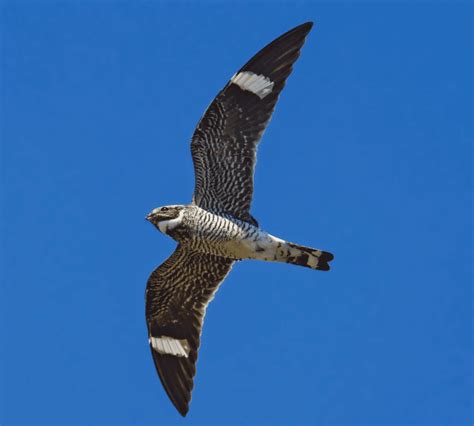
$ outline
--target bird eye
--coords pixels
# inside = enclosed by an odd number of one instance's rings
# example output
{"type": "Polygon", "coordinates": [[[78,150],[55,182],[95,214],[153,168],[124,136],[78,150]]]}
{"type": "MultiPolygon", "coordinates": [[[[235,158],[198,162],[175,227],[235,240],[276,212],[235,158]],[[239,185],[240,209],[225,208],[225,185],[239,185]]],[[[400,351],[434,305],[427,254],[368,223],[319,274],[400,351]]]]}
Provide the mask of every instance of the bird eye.
{"type": "Polygon", "coordinates": [[[161,210],[163,212],[165,212],[169,210],[168,207],[162,207],[161,210]]]}

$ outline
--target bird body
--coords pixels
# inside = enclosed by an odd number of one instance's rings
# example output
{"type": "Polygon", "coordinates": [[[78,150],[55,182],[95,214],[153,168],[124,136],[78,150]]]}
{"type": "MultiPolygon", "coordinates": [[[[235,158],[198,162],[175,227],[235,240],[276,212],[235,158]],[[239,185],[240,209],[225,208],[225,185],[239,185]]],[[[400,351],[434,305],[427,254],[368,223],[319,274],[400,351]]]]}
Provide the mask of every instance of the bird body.
{"type": "Polygon", "coordinates": [[[236,261],[244,259],[253,259],[294,264],[318,270],[328,271],[333,255],[328,252],[288,242],[263,231],[250,212],[253,190],[253,178],[258,144],[275,108],[276,103],[313,23],[308,22],[289,31],[272,42],[254,56],[233,76],[212,102],[199,122],[192,137],[191,148],[195,174],[195,187],[191,204],[166,206],[154,209],[146,218],[160,231],[179,243],[172,255],[152,273],[147,282],[146,295],[146,316],[150,348],[159,377],[171,401],[183,416],[188,412],[193,388],[202,326],[207,306],[236,261]]]}
{"type": "Polygon", "coordinates": [[[194,205],[175,205],[154,209],[147,219],[154,224],[160,231],[174,239],[183,247],[203,253],[219,256],[234,260],[251,259],[279,262],[291,263],[316,269],[329,270],[327,263],[333,256],[324,251],[302,246],[285,241],[266,232],[251,223],[240,220],[228,214],[217,214],[203,209],[194,205]],[[163,208],[168,215],[163,216],[163,208]]]}

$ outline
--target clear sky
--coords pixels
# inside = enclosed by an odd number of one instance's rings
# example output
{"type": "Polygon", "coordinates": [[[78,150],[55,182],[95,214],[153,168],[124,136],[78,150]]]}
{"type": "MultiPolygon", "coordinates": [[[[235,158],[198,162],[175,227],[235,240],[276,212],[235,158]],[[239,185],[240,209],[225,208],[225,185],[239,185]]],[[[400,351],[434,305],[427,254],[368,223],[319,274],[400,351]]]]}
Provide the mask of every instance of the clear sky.
{"type": "Polygon", "coordinates": [[[472,57],[473,53],[472,6],[458,2],[313,2],[3,1],[1,22],[2,50],[2,327],[2,424],[147,424],[164,425],[285,424],[472,424],[470,404],[472,355],[471,230],[472,57]],[[208,308],[190,412],[184,421],[170,403],[156,375],[148,347],[144,311],[144,289],[149,273],[173,251],[175,243],[157,232],[143,217],[155,206],[190,202],[194,181],[189,142],[198,118],[232,74],[263,46],[287,30],[310,19],[316,22],[260,146],[253,213],[264,229],[280,237],[334,252],[333,268],[329,274],[289,265],[247,261],[237,264],[208,308]]]}

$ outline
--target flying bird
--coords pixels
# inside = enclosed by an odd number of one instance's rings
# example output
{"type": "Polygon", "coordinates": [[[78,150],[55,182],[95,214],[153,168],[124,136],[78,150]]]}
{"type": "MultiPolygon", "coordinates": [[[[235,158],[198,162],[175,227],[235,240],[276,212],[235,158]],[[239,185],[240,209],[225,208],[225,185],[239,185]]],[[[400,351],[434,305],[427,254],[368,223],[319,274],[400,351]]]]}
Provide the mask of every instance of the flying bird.
{"type": "Polygon", "coordinates": [[[209,106],[199,122],[192,137],[191,150],[195,174],[195,185],[192,203],[184,205],[170,205],[152,210],[146,218],[160,231],[178,242],[173,254],[149,276],[146,291],[146,314],[149,342],[155,366],[167,395],[181,415],[185,416],[189,409],[203,321],[208,304],[236,261],[244,259],[284,262],[326,272],[334,255],[328,252],[288,242],[263,231],[256,220],[250,213],[257,146],[272,114],[279,96],[313,24],[309,21],[293,29],[279,37],[256,54],[233,76],[209,106]]]}

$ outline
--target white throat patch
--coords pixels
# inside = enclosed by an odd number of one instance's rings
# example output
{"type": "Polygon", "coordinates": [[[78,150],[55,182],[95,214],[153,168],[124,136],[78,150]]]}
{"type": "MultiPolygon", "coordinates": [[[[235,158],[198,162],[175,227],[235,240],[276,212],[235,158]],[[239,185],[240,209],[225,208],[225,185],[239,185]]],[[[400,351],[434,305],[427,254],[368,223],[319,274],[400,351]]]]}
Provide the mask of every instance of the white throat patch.
{"type": "Polygon", "coordinates": [[[150,336],[149,341],[153,349],[159,353],[164,354],[172,355],[180,357],[189,357],[190,348],[187,339],[176,339],[167,336],[155,337],[150,336]]]}
{"type": "Polygon", "coordinates": [[[184,211],[184,209],[180,211],[178,216],[174,219],[166,220],[158,222],[158,226],[160,231],[165,234],[177,227],[181,222],[183,217],[184,211]]]}
{"type": "Polygon", "coordinates": [[[260,97],[261,100],[266,96],[271,93],[273,88],[274,84],[269,78],[262,75],[258,75],[252,72],[245,71],[239,73],[235,75],[231,78],[231,82],[239,86],[243,90],[249,91],[260,97]]]}

